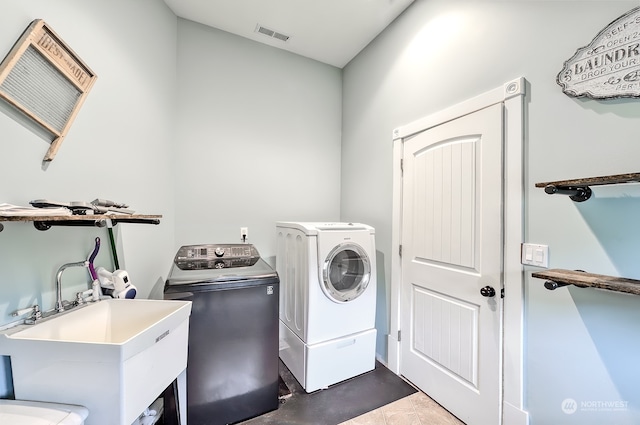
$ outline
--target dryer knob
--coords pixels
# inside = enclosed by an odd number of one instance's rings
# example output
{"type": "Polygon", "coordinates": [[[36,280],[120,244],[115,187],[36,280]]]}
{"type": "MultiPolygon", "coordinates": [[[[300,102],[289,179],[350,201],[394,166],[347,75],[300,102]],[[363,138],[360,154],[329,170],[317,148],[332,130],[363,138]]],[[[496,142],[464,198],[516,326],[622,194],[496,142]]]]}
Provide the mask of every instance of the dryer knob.
{"type": "Polygon", "coordinates": [[[220,247],[217,247],[214,252],[217,257],[222,257],[224,254],[225,253],[224,248],[220,247]]]}

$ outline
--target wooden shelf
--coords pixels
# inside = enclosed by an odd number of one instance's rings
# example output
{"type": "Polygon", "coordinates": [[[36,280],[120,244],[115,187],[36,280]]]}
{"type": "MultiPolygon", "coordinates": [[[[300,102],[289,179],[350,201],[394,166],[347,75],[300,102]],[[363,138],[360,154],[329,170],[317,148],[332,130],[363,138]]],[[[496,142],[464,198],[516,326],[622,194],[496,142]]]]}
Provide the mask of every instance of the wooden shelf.
{"type": "Polygon", "coordinates": [[[578,179],[557,181],[550,182],[536,183],[534,187],[545,187],[549,185],[560,186],[574,186],[581,187],[601,185],[606,185],[628,183],[640,183],[640,173],[629,173],[627,174],[623,174],[598,177],[591,177],[578,179]]]}
{"type": "Polygon", "coordinates": [[[74,215],[52,216],[0,216],[0,222],[33,222],[37,230],[47,230],[53,226],[86,226],[105,227],[109,219],[113,225],[120,223],[159,224],[163,215],[148,215],[134,214],[130,215],[118,214],[107,214],[103,215],[74,215]]]}
{"type": "MultiPolygon", "coordinates": [[[[548,280],[544,284],[547,289],[553,290],[560,287],[570,285],[581,287],[588,287],[632,294],[640,296],[640,280],[594,274],[578,271],[558,269],[551,269],[544,271],[532,273],[532,277],[548,280]]],[[[536,183],[534,187],[543,188],[547,194],[561,194],[568,195],[574,202],[582,202],[588,200],[592,193],[589,186],[608,185],[630,183],[640,183],[640,173],[629,173],[615,175],[536,183]]]]}
{"type": "Polygon", "coordinates": [[[580,271],[557,269],[551,269],[532,273],[532,277],[546,279],[545,287],[552,290],[562,286],[573,285],[580,287],[589,287],[637,295],[640,295],[640,280],[588,273],[580,271]]]}
{"type": "Polygon", "coordinates": [[[568,195],[574,202],[582,202],[588,200],[591,196],[592,192],[589,186],[621,184],[626,183],[640,183],[640,173],[628,173],[624,174],[596,177],[591,177],[578,179],[547,182],[536,183],[534,187],[543,188],[547,194],[561,194],[568,195]]]}

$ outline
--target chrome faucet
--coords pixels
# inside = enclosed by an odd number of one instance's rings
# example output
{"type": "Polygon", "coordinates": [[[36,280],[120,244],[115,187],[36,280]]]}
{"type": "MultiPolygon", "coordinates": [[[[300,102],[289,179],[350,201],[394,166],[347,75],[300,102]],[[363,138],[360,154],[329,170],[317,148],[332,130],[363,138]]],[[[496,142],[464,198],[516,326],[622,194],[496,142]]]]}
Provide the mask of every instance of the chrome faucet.
{"type": "Polygon", "coordinates": [[[56,300],[55,309],[57,312],[61,312],[65,310],[64,307],[62,297],[62,285],[61,281],[64,270],[71,267],[88,267],[88,261],[83,261],[79,262],[68,263],[64,264],[58,269],[56,277],[56,300]]]}

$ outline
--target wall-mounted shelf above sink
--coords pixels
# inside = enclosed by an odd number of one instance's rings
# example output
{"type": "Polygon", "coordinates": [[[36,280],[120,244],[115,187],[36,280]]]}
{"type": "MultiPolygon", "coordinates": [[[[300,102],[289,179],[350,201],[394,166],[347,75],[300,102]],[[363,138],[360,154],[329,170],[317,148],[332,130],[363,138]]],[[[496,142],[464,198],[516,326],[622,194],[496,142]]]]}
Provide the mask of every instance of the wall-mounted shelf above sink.
{"type": "MultiPolygon", "coordinates": [[[[104,215],[73,215],[51,216],[0,216],[0,222],[33,222],[35,228],[42,231],[47,230],[53,226],[74,226],[105,227],[109,219],[113,225],[121,223],[159,224],[163,215],[148,215],[134,214],[130,215],[118,214],[106,214],[104,215]]],[[[2,229],[2,224],[0,224],[0,232],[2,229]]]]}
{"type": "Polygon", "coordinates": [[[588,200],[591,196],[592,192],[590,186],[619,184],[628,183],[640,183],[640,173],[628,173],[624,174],[596,177],[592,177],[577,179],[548,182],[536,183],[534,187],[543,188],[547,194],[561,194],[568,195],[574,202],[582,202],[588,200]]]}

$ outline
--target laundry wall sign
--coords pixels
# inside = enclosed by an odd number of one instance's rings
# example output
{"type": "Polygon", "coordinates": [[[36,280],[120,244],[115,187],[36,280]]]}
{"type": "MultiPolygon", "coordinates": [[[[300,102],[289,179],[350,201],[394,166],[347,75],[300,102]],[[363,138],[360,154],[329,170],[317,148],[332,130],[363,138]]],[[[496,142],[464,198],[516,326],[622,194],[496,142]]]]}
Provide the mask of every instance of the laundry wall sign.
{"type": "Polygon", "coordinates": [[[577,50],[573,57],[566,61],[556,80],[565,94],[574,97],[589,97],[594,99],[633,98],[640,98],[640,6],[631,10],[614,21],[598,33],[591,43],[577,50]]]}

